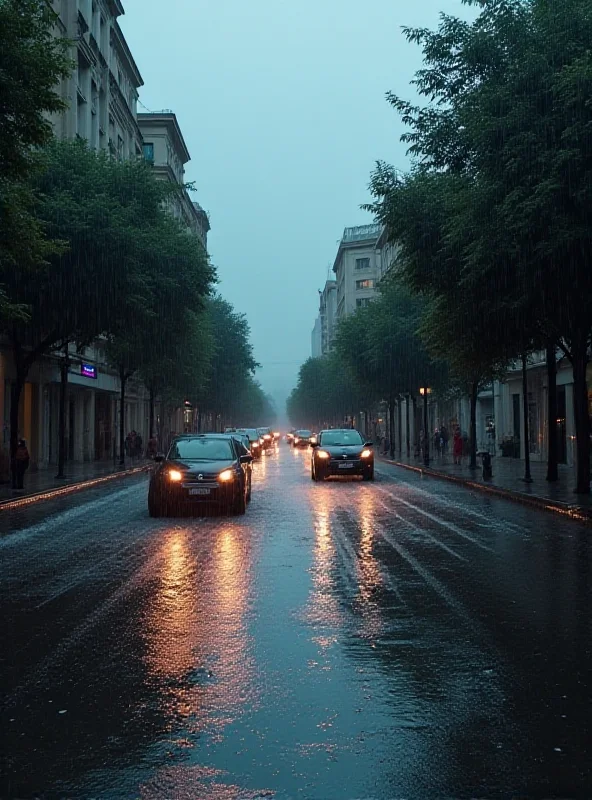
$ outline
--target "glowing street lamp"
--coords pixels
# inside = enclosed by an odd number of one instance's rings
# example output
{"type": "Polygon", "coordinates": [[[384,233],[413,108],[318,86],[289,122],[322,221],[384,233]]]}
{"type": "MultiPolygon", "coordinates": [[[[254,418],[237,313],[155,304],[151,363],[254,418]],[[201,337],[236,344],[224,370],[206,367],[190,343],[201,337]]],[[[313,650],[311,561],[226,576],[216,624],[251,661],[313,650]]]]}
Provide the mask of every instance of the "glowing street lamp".
{"type": "Polygon", "coordinates": [[[426,386],[419,389],[420,394],[424,399],[424,464],[427,468],[429,465],[429,446],[428,423],[428,396],[433,392],[431,388],[426,386]]]}

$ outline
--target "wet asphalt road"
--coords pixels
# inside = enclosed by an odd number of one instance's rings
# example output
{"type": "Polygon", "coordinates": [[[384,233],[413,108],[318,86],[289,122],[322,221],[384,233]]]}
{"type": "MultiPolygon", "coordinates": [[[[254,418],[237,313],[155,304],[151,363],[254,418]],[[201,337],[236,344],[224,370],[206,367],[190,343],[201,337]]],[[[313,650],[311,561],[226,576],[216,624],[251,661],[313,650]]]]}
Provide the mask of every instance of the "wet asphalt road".
{"type": "Polygon", "coordinates": [[[213,517],[150,520],[146,507],[147,479],[138,478],[0,516],[1,713],[0,798],[87,798],[347,798],[592,797],[591,530],[578,524],[380,464],[376,484],[354,482],[314,484],[309,479],[308,454],[283,447],[254,468],[253,500],[245,518],[213,517]]]}

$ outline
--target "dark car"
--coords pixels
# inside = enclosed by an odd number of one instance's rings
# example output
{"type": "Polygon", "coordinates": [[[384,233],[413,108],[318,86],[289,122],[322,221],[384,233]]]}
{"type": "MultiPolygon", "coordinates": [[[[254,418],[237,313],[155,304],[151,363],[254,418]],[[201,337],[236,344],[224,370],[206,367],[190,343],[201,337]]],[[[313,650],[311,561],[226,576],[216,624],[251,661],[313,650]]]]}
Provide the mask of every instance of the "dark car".
{"type": "Polygon", "coordinates": [[[317,438],[317,443],[313,445],[313,450],[311,462],[311,476],[314,481],[321,481],[330,476],[347,475],[361,475],[364,480],[374,481],[374,454],[371,442],[365,442],[359,432],[353,429],[323,430],[317,438]]]}
{"type": "Polygon", "coordinates": [[[271,428],[265,427],[261,427],[257,429],[261,438],[263,441],[263,449],[271,449],[273,446],[273,434],[271,428]]]}
{"type": "Polygon", "coordinates": [[[259,433],[257,429],[253,428],[242,428],[237,430],[249,439],[249,449],[254,459],[259,459],[262,455],[262,447],[259,433]]]}
{"type": "Polygon", "coordinates": [[[312,437],[313,435],[311,431],[307,430],[297,430],[294,435],[293,444],[294,447],[299,448],[306,447],[310,446],[312,437]]]}
{"type": "Polygon", "coordinates": [[[232,435],[218,434],[195,434],[176,437],[173,441],[167,456],[157,456],[156,460],[160,462],[151,477],[148,495],[149,514],[153,517],[167,516],[182,508],[206,504],[214,504],[238,514],[244,514],[251,494],[251,468],[252,456],[242,443],[232,435]]]}
{"type": "Polygon", "coordinates": [[[293,445],[294,437],[296,433],[295,429],[291,429],[286,435],[286,439],[287,443],[291,446],[293,445]]]}

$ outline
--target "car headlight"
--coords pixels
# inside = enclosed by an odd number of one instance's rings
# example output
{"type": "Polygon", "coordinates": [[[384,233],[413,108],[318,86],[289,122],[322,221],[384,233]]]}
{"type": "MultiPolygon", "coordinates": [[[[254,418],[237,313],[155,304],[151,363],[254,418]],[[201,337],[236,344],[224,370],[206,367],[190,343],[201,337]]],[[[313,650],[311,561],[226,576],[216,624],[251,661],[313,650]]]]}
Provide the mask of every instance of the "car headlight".
{"type": "Polygon", "coordinates": [[[299,438],[295,437],[294,439],[294,443],[296,443],[296,444],[300,441],[299,438]]]}
{"type": "Polygon", "coordinates": [[[372,451],[369,449],[364,449],[361,454],[361,458],[368,458],[372,456],[372,451]]]}
{"type": "Polygon", "coordinates": [[[326,451],[322,450],[317,450],[317,456],[322,459],[328,459],[330,458],[330,454],[326,451]]]}
{"type": "Polygon", "coordinates": [[[258,448],[260,446],[259,442],[254,442],[250,445],[254,448],[258,448]]]}
{"type": "Polygon", "coordinates": [[[280,432],[274,432],[274,436],[277,438],[281,437],[280,436],[280,432]]]}
{"type": "Polygon", "coordinates": [[[232,469],[229,469],[225,470],[219,474],[218,479],[222,482],[228,482],[233,480],[234,478],[234,472],[232,469]]]}
{"type": "Polygon", "coordinates": [[[270,434],[266,434],[265,436],[264,434],[264,439],[267,440],[271,439],[272,438],[270,434]]]}
{"type": "Polygon", "coordinates": [[[183,478],[183,473],[178,470],[171,469],[170,471],[169,469],[168,475],[169,479],[174,482],[178,482],[182,480],[183,478]]]}

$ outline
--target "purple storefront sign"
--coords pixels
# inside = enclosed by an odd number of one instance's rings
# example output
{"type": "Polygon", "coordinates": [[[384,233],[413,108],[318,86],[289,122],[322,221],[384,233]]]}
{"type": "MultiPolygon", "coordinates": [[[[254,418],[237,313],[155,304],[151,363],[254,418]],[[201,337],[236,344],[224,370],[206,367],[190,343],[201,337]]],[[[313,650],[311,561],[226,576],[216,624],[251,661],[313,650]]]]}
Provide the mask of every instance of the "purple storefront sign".
{"type": "Polygon", "coordinates": [[[97,379],[97,368],[93,365],[82,363],[81,366],[81,375],[86,378],[97,379]]]}

